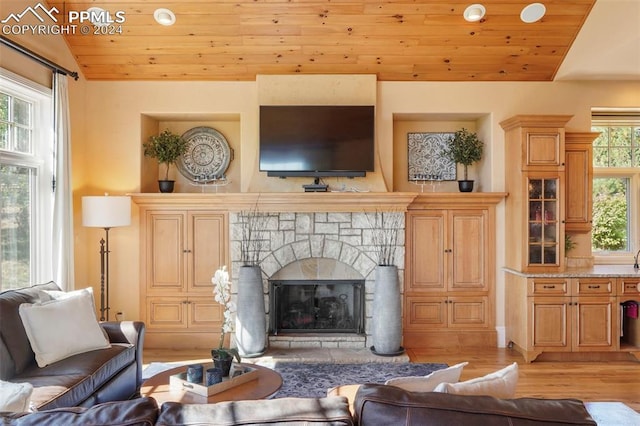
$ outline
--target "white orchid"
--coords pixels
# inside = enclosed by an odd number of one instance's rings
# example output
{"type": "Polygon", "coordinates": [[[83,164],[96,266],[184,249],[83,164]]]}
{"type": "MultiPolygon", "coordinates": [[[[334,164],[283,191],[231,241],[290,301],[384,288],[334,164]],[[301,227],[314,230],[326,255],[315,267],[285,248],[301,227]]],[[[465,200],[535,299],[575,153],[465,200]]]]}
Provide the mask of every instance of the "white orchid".
{"type": "Polygon", "coordinates": [[[235,348],[228,349],[223,347],[225,334],[233,331],[233,314],[236,310],[236,305],[231,299],[231,282],[229,279],[229,274],[225,266],[223,266],[217,270],[211,280],[214,285],[213,293],[215,301],[222,305],[224,309],[223,314],[223,320],[218,350],[216,349],[212,350],[212,354],[215,351],[220,352],[224,352],[235,357],[240,363],[239,354],[235,348]]]}

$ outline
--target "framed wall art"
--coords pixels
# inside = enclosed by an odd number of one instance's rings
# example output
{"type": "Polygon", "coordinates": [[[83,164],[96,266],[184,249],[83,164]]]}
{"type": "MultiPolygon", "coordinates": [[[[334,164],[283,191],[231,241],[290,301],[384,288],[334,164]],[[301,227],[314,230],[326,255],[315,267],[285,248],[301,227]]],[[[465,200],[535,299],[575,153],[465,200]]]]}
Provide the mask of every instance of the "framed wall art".
{"type": "Polygon", "coordinates": [[[454,133],[444,133],[417,132],[413,133],[408,133],[408,181],[452,181],[456,180],[456,164],[444,155],[444,151],[448,144],[454,133]]]}

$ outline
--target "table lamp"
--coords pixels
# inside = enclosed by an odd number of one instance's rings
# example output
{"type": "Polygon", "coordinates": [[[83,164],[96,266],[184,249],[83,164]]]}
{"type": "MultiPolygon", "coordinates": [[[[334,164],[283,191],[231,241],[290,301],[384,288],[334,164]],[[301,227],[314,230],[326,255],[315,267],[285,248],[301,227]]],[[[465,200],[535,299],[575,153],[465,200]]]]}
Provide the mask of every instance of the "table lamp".
{"type": "Polygon", "coordinates": [[[106,193],[105,196],[86,196],[82,197],[82,222],[84,227],[97,227],[105,229],[105,238],[100,240],[101,275],[100,287],[100,321],[109,320],[109,252],[109,230],[114,227],[129,226],[131,222],[131,198],[127,196],[110,196],[106,193]]]}

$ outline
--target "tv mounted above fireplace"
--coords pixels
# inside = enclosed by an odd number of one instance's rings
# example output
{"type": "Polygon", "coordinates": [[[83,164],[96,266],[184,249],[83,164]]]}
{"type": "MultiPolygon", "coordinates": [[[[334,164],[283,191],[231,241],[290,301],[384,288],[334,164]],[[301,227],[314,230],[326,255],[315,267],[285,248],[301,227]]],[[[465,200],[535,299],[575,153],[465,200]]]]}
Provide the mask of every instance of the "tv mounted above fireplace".
{"type": "Polygon", "coordinates": [[[368,105],[262,105],[260,109],[260,171],[266,171],[268,176],[285,177],[361,177],[374,170],[375,120],[374,106],[368,105]]]}

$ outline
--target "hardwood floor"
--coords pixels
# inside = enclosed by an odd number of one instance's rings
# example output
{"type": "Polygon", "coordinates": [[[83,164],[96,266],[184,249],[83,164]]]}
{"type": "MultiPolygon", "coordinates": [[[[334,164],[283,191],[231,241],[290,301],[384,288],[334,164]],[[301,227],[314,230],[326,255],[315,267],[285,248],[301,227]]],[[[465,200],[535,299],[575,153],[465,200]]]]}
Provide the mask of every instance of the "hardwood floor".
{"type": "MultiPolygon", "coordinates": [[[[585,401],[620,401],[640,412],[640,362],[632,360],[605,362],[578,362],[538,361],[527,364],[517,352],[509,349],[495,348],[497,349],[470,349],[461,351],[436,349],[408,349],[407,352],[412,362],[440,362],[452,365],[459,362],[468,361],[469,365],[465,367],[461,380],[466,380],[484,375],[515,362],[519,363],[519,379],[516,397],[564,398],[575,398],[585,401]]],[[[208,350],[164,350],[144,349],[144,362],[162,362],[209,361],[208,350]]]]}
{"type": "Polygon", "coordinates": [[[443,362],[451,365],[468,360],[469,364],[464,368],[461,380],[466,380],[484,375],[515,362],[519,363],[519,377],[516,397],[564,398],[575,398],[585,401],[620,401],[640,412],[640,362],[631,360],[608,362],[578,362],[538,361],[527,364],[517,352],[509,349],[495,348],[497,349],[471,349],[460,352],[445,350],[423,349],[409,349],[408,353],[412,362],[443,362]]]}

